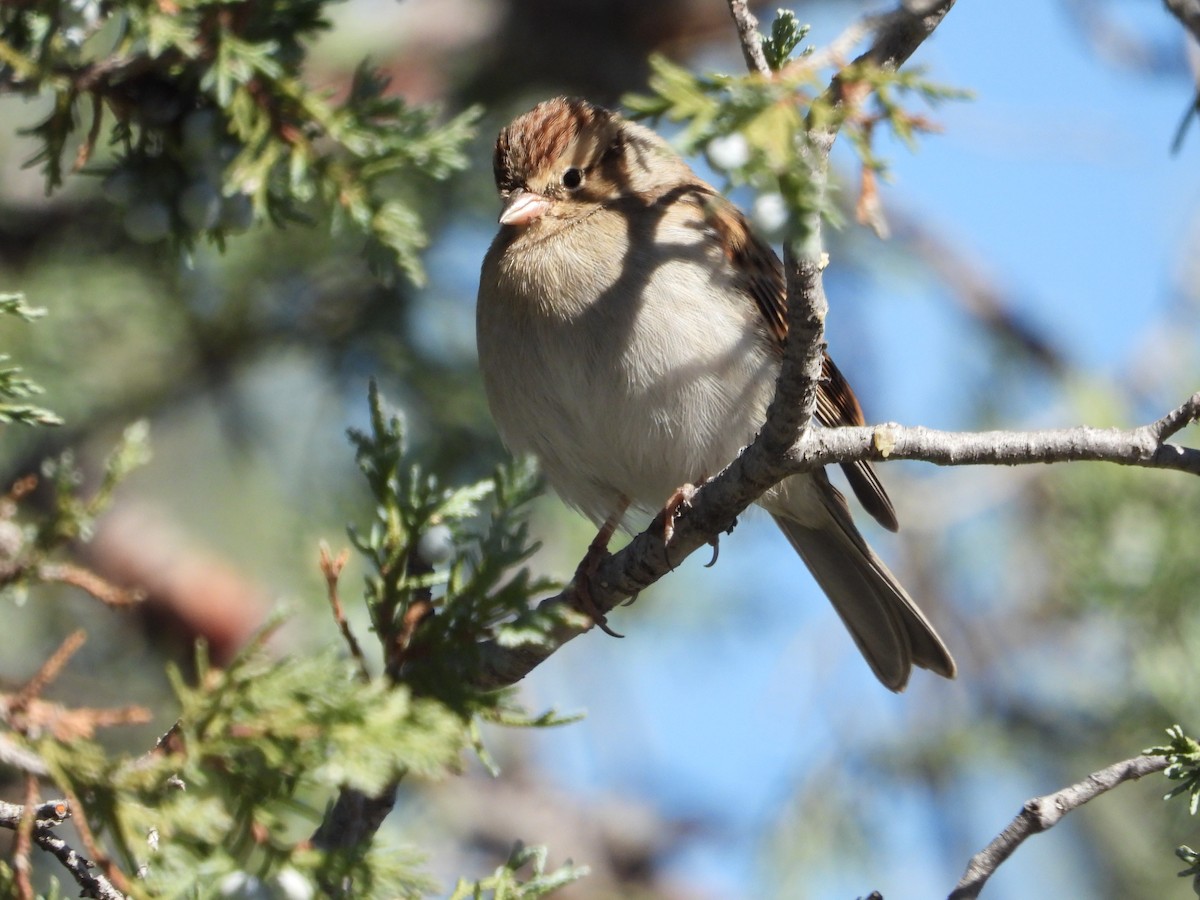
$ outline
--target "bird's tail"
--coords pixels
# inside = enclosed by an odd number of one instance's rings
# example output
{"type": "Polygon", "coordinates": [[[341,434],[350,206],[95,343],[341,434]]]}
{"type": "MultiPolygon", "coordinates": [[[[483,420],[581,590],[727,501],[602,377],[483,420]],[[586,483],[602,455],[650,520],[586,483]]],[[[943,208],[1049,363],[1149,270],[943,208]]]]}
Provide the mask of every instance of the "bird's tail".
{"type": "Polygon", "coordinates": [[[936,631],[892,573],[867,544],[853,522],[843,496],[825,480],[820,494],[829,517],[816,528],[789,518],[779,506],[772,504],[772,515],[832,603],[874,673],[885,686],[897,693],[905,688],[914,664],[950,679],[956,675],[956,664],[936,631]]]}

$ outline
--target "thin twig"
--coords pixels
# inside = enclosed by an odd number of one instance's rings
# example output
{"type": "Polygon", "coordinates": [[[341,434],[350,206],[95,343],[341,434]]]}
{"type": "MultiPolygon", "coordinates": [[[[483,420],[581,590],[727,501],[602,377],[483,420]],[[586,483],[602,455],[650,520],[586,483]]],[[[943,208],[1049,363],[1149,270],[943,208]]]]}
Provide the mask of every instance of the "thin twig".
{"type": "Polygon", "coordinates": [[[42,665],[36,674],[12,696],[7,709],[8,713],[25,709],[34,699],[38,698],[51,683],[56,679],[70,659],[82,646],[86,640],[86,631],[78,629],[67,637],[47,660],[42,665]]]}
{"type": "Polygon", "coordinates": [[[35,826],[35,817],[37,786],[37,779],[31,775],[26,775],[23,813],[17,827],[13,851],[14,866],[17,885],[18,897],[22,900],[33,900],[34,894],[31,875],[32,865],[30,857],[32,846],[32,837],[35,826]]]}
{"type": "Polygon", "coordinates": [[[335,621],[349,649],[359,668],[360,676],[363,681],[370,681],[370,673],[361,647],[350,627],[341,602],[338,587],[340,575],[349,557],[349,550],[343,549],[336,558],[332,557],[328,545],[322,541],[319,547],[319,565],[326,582],[328,598],[335,621]]]}
{"type": "Polygon", "coordinates": [[[0,733],[0,765],[8,766],[22,772],[42,777],[49,775],[49,768],[36,753],[18,744],[7,735],[0,733]]]}
{"type": "Polygon", "coordinates": [[[115,585],[88,569],[71,563],[48,563],[38,567],[38,576],[42,581],[64,583],[82,589],[106,605],[115,608],[128,608],[136,605],[145,600],[145,591],[129,590],[115,585]]]}
{"type": "Polygon", "coordinates": [[[91,97],[91,104],[92,122],[85,140],[78,149],[76,157],[71,172],[79,172],[91,158],[99,139],[100,131],[103,118],[103,101],[100,92],[92,92],[91,97]]]}
{"type": "Polygon", "coordinates": [[[816,430],[791,449],[790,475],[835,463],[871,460],[907,459],[947,466],[980,465],[1019,465],[1095,461],[1134,467],[1165,469],[1200,475],[1200,451],[1161,440],[1200,418],[1200,391],[1164,417],[1146,425],[1129,429],[1079,427],[1031,431],[953,432],[889,423],[879,425],[816,430]]]}
{"type": "Polygon", "coordinates": [[[1093,773],[1082,781],[1056,792],[1026,801],[1021,811],[1001,833],[971,859],[961,880],[949,896],[949,900],[968,900],[978,897],[985,883],[1001,864],[1031,835],[1046,831],[1075,809],[1124,782],[1166,769],[1170,763],[1169,757],[1143,755],[1119,762],[1093,773]]]}
{"type": "Polygon", "coordinates": [[[1155,442],[1161,444],[1167,439],[1194,422],[1200,420],[1200,390],[1182,404],[1145,428],[1155,442]]]}
{"type": "Polygon", "coordinates": [[[109,855],[101,848],[91,828],[84,806],[71,788],[64,788],[64,792],[70,808],[73,812],[73,823],[85,850],[89,855],[94,866],[99,865],[103,870],[119,891],[127,891],[129,887],[126,877],[109,855]]]}
{"type": "Polygon", "coordinates": [[[736,27],[744,57],[749,70],[765,77],[770,77],[771,73],[762,45],[762,37],[758,30],[758,21],[749,9],[747,0],[729,0],[728,5],[736,27]]]}
{"type": "MultiPolygon", "coordinates": [[[[399,780],[399,776],[376,794],[370,794],[349,786],[342,787],[336,800],[327,810],[311,839],[312,845],[326,852],[366,847],[395,805],[399,780]]],[[[387,631],[381,631],[380,638],[385,647],[385,675],[391,683],[404,682],[403,669],[409,663],[408,650],[415,631],[426,617],[433,614],[432,587],[414,588],[410,593],[408,605],[399,623],[389,622],[387,631]]],[[[409,553],[406,565],[406,577],[414,580],[433,572],[432,565],[413,547],[409,553]]],[[[320,887],[330,896],[351,896],[358,886],[324,883],[320,887]]]]}

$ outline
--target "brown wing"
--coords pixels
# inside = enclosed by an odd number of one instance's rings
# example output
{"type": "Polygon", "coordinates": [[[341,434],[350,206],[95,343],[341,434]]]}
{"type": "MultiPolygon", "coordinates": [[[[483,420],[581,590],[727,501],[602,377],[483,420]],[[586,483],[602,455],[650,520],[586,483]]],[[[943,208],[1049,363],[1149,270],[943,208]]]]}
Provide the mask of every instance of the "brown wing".
{"type": "MultiPolygon", "coordinates": [[[[849,384],[826,352],[823,362],[823,385],[818,397],[817,417],[825,426],[866,424],[862,410],[849,384]]],[[[899,525],[894,508],[872,465],[867,460],[843,465],[843,469],[854,493],[864,508],[880,525],[893,532],[898,531],[899,525]]]]}
{"type": "MultiPolygon", "coordinates": [[[[781,263],[771,248],[754,234],[742,213],[727,200],[704,187],[702,199],[709,211],[709,221],[726,242],[732,263],[740,271],[746,273],[746,290],[753,298],[771,335],[781,350],[787,333],[786,308],[786,287],[781,263]]],[[[847,380],[826,352],[823,363],[823,380],[819,390],[816,414],[819,422],[826,427],[866,424],[863,412],[847,380]]],[[[842,465],[854,493],[866,511],[888,530],[897,531],[899,526],[894,507],[870,463],[864,461],[842,465]]]]}

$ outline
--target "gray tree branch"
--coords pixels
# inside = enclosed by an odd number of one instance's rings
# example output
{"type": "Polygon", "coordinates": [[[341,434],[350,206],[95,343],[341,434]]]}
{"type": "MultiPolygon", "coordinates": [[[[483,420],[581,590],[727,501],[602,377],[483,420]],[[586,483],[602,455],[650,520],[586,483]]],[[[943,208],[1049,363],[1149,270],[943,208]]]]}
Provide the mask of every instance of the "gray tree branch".
{"type": "Polygon", "coordinates": [[[1179,21],[1185,27],[1195,40],[1200,41],[1200,0],[1164,0],[1165,6],[1179,21]]]}
{"type": "Polygon", "coordinates": [[[1146,425],[1131,429],[1079,427],[1035,431],[945,432],[918,426],[909,427],[891,423],[872,426],[817,430],[797,443],[789,454],[793,473],[806,472],[815,467],[842,461],[903,459],[918,460],[939,465],[1017,465],[1088,461],[1100,461],[1129,466],[1168,469],[1200,475],[1200,450],[1168,443],[1166,439],[1200,417],[1200,391],[1164,417],[1146,425]]]}
{"type": "Polygon", "coordinates": [[[872,45],[855,61],[868,61],[885,68],[898,68],[903,65],[939,25],[954,4],[956,0],[905,0],[893,11],[879,17],[873,22],[875,35],[872,45]]]}
{"type": "Polygon", "coordinates": [[[1162,771],[1171,763],[1168,757],[1143,755],[1116,763],[1089,775],[1084,780],[1051,794],[1028,800],[1014,819],[989,845],[972,857],[962,878],[949,896],[949,900],[971,900],[978,897],[988,879],[1028,837],[1050,829],[1075,809],[1124,782],[1162,771]]]}
{"type": "MultiPolygon", "coordinates": [[[[70,817],[70,807],[66,800],[59,799],[40,803],[34,810],[34,821],[35,827],[52,827],[61,823],[70,817]]],[[[12,830],[17,830],[25,814],[25,806],[4,801],[0,801],[0,827],[12,830]]]]}
{"type": "MultiPolygon", "coordinates": [[[[127,900],[126,895],[115,887],[106,877],[94,870],[94,864],[74,850],[62,839],[55,834],[53,829],[71,817],[71,806],[64,798],[39,803],[33,811],[34,818],[32,837],[34,843],[57,858],[67,869],[81,889],[80,896],[100,900],[127,900]]],[[[0,801],[0,827],[16,831],[25,815],[26,809],[23,805],[0,801]]]]}
{"type": "Polygon", "coordinates": [[[55,856],[69,871],[81,890],[80,896],[97,900],[128,900],[127,896],[119,890],[103,875],[94,870],[94,864],[71,847],[51,830],[46,828],[34,828],[33,839],[39,847],[55,856]]]}

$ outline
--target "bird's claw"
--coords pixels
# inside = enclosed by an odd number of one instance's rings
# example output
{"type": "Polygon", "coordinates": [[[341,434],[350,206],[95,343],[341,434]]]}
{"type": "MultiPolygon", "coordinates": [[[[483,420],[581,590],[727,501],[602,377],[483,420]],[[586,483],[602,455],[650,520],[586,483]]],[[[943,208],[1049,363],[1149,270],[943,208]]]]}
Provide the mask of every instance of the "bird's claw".
{"type": "Polygon", "coordinates": [[[586,615],[605,633],[616,638],[624,638],[622,634],[616,632],[608,626],[606,616],[600,609],[591,593],[591,582],[605,559],[609,556],[607,546],[627,503],[618,512],[611,516],[600,528],[588,548],[576,571],[573,581],[575,587],[574,596],[575,606],[586,615]]]}
{"type": "Polygon", "coordinates": [[[574,595],[574,605],[592,620],[594,624],[611,637],[618,638],[624,638],[622,634],[616,632],[608,626],[606,616],[600,609],[591,594],[590,587],[591,579],[595,572],[584,572],[582,566],[577,571],[574,581],[575,588],[574,595]]]}

